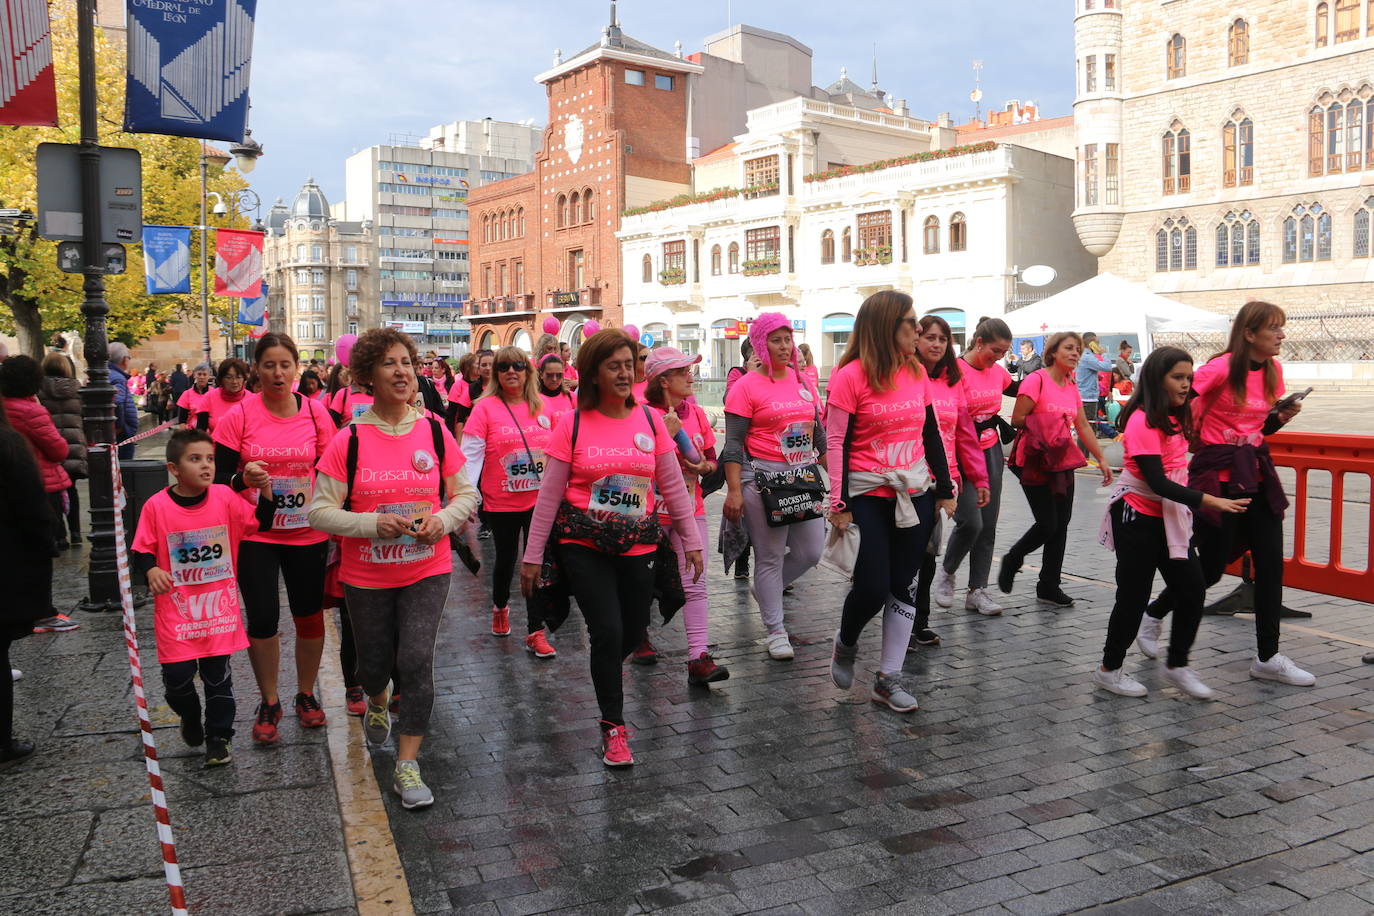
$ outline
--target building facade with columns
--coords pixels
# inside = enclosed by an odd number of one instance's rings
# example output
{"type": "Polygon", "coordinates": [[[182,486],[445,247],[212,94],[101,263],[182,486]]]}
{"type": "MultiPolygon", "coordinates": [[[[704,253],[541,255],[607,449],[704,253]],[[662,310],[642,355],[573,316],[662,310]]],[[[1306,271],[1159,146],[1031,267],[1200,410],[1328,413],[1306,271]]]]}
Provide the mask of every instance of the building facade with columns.
{"type": "Polygon", "coordinates": [[[1359,317],[1374,329],[1370,224],[1374,211],[1374,4],[1345,0],[1330,2],[1188,0],[1160,3],[1135,0],[1076,0],[1075,28],[1077,71],[1075,114],[1077,173],[1074,224],[1086,248],[1099,258],[1100,269],[1149,286],[1153,291],[1199,307],[1230,313],[1250,298],[1274,301],[1290,312],[1290,336],[1295,359],[1322,355],[1304,339],[1333,316],[1359,317]]]}
{"type": "Polygon", "coordinates": [[[1036,294],[1058,291],[1093,275],[1093,262],[1072,231],[1073,160],[1016,142],[1023,134],[1028,142],[1063,149],[1073,135],[1070,118],[957,133],[946,117],[935,123],[849,105],[797,98],[750,111],[747,131],[728,146],[693,163],[699,201],[676,206],[657,205],[625,217],[620,232],[626,320],[659,342],[704,355],[703,374],[717,378],[738,363],[742,327],[761,311],[781,311],[790,316],[799,341],[808,343],[823,374],[828,374],[847,343],[858,307],[873,292],[894,288],[913,295],[918,313],[944,316],[959,338],[983,315],[1001,315],[1020,294],[1018,268],[1045,263],[1057,269],[1056,281],[1036,294]]]}
{"type": "Polygon", "coordinates": [[[303,359],[333,357],[334,343],[340,335],[378,326],[379,310],[375,289],[376,241],[372,224],[368,221],[351,222],[332,218],[327,199],[312,177],[306,181],[289,206],[279,199],[269,211],[264,249],[264,278],[268,286],[268,325],[272,331],[289,334],[296,343],[303,359]]]}

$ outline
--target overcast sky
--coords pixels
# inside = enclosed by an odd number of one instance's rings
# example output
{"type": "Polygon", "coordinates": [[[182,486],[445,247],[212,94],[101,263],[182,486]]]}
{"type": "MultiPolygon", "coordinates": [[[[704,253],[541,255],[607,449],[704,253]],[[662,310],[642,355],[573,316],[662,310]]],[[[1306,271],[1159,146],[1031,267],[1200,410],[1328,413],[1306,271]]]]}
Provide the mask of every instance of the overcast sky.
{"type": "MultiPolygon", "coordinates": [[[[396,4],[365,0],[269,0],[259,3],[252,77],[251,127],[266,151],[251,179],[267,207],[279,196],[289,201],[309,175],[317,179],[332,204],[343,197],[343,161],[354,152],[401,134],[424,135],[431,126],[460,119],[546,120],[546,97],[532,76],[550,66],[555,47],[570,55],[597,41],[610,13],[607,0],[417,0],[396,4]]],[[[1073,95],[1073,4],[1068,0],[1031,3],[999,0],[869,0],[865,3],[786,0],[621,0],[618,13],[625,33],[669,52],[680,39],[686,54],[701,50],[703,39],[735,21],[791,35],[813,50],[813,83],[824,86],[837,79],[842,66],[859,85],[868,86],[876,43],[880,87],[907,101],[914,117],[930,119],[947,110],[960,122],[972,117],[973,59],[983,60],[984,109],[1010,99],[1035,100],[1046,117],[1070,114],[1073,95]]]]}

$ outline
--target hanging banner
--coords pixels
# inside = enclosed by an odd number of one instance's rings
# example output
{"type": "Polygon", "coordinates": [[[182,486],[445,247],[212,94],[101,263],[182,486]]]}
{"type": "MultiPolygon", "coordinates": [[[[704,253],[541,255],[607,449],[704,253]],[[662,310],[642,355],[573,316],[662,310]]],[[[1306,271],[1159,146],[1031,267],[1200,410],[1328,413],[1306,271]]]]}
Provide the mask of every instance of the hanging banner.
{"type": "Polygon", "coordinates": [[[143,225],[142,240],[144,257],[146,289],[149,294],[190,293],[190,250],[191,228],[180,226],[143,225]]]}
{"type": "Polygon", "coordinates": [[[264,233],[254,231],[218,229],[216,233],[215,277],[214,295],[246,298],[256,298],[262,295],[262,269],[264,233]]]}
{"type": "Polygon", "coordinates": [[[249,81],[256,0],[127,0],[128,39],[125,130],[237,142],[244,139],[247,122],[249,81]]]}
{"type": "MultiPolygon", "coordinates": [[[[268,331],[270,327],[270,314],[264,305],[264,310],[261,324],[252,327],[249,333],[250,338],[255,339],[263,337],[268,331]]],[[[263,297],[265,303],[267,297],[263,297]]]]}
{"type": "Polygon", "coordinates": [[[0,0],[0,124],[56,126],[58,121],[49,16],[47,0],[0,0]]]}
{"type": "Polygon", "coordinates": [[[261,326],[266,324],[266,314],[268,298],[268,285],[264,282],[261,287],[261,295],[254,298],[241,298],[237,319],[238,323],[246,325],[261,326]]]}

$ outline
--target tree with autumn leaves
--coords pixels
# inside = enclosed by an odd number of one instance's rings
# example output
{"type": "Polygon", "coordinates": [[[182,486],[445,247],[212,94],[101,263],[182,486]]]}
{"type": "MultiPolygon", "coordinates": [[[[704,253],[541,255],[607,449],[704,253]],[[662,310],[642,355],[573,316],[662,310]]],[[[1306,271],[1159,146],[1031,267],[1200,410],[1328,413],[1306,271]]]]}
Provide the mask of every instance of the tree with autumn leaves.
{"type": "MultiPolygon", "coordinates": [[[[101,146],[137,148],[142,156],[143,222],[149,224],[198,226],[200,202],[199,165],[201,141],[188,138],[123,132],[125,49],[97,28],[97,64],[101,146]]],[[[38,238],[36,223],[18,225],[16,233],[0,235],[0,330],[16,334],[23,352],[41,357],[47,336],[55,331],[78,331],[83,327],[81,275],[63,273],[57,267],[56,243],[38,238]]],[[[75,0],[56,0],[51,4],[52,38],[60,126],[55,128],[0,126],[0,207],[37,212],[35,150],[42,142],[79,143],[77,28],[75,0]]],[[[127,245],[128,271],[106,277],[109,337],[132,343],[157,334],[187,313],[199,313],[199,270],[192,269],[192,294],[148,295],[145,286],[141,245],[127,245]]],[[[210,165],[208,188],[227,197],[247,184],[238,172],[210,165]]],[[[210,296],[212,315],[232,320],[239,300],[210,296]]],[[[200,265],[199,232],[192,232],[192,265],[200,265]]],[[[243,227],[243,221],[231,215],[224,227],[243,227]]]]}

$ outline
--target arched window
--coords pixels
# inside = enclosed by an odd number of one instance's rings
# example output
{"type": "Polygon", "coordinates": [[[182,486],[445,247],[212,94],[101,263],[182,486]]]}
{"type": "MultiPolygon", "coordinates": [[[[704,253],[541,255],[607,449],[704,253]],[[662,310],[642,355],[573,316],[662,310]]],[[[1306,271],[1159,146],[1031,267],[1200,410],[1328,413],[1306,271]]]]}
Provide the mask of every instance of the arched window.
{"type": "Polygon", "coordinates": [[[1354,99],[1346,106],[1345,119],[1346,138],[1345,142],[1346,160],[1346,171],[1355,171],[1361,169],[1364,161],[1363,148],[1364,125],[1363,120],[1365,103],[1359,99],[1354,99]]]}
{"type": "Polygon", "coordinates": [[[1228,187],[1244,186],[1253,184],[1253,164],[1254,150],[1252,121],[1238,110],[1223,128],[1223,186],[1228,187]]]}
{"type": "Polygon", "coordinates": [[[1197,231],[1186,218],[1166,218],[1163,228],[1156,233],[1156,270],[1161,271],[1176,271],[1197,269],[1197,231]]]}
{"type": "Polygon", "coordinates": [[[722,269],[722,253],[720,245],[714,245],[711,250],[710,256],[711,272],[712,277],[721,275],[722,269]]]}
{"type": "Polygon", "coordinates": [[[582,223],[582,213],[581,200],[579,192],[573,192],[570,199],[570,216],[569,225],[576,225],[582,223]]]}
{"type": "Polygon", "coordinates": [[[522,207],[517,210],[518,224],[518,233],[522,238],[526,232],[526,220],[523,208],[522,207]]]}
{"type": "Polygon", "coordinates": [[[1168,270],[1168,234],[1166,230],[1161,229],[1156,232],[1156,272],[1163,272],[1168,270]]]}
{"type": "Polygon", "coordinates": [[[1176,120],[1162,138],[1162,158],[1163,194],[1188,193],[1191,185],[1191,160],[1189,131],[1176,120]]]}
{"type": "Polygon", "coordinates": [[[489,243],[491,242],[491,219],[489,214],[482,215],[483,235],[484,242],[489,243]]]}
{"type": "Polygon", "coordinates": [[[731,275],[739,273],[740,267],[740,262],[739,258],[740,252],[740,248],[738,242],[733,242],[729,244],[728,253],[728,271],[731,275]]]}
{"type": "Polygon", "coordinates": [[[938,253],[940,249],[939,231],[940,226],[938,217],[931,215],[926,218],[923,225],[923,250],[924,254],[938,253]]]}
{"type": "Polygon", "coordinates": [[[1325,1],[1317,4],[1315,12],[1315,46],[1319,48],[1327,46],[1329,39],[1329,5],[1325,1]]]}
{"type": "Polygon", "coordinates": [[[842,229],[841,254],[841,258],[844,263],[848,263],[852,261],[853,248],[852,241],[852,235],[850,227],[847,226],[842,229]]]}
{"type": "Polygon", "coordinates": [[[962,212],[957,212],[951,216],[949,228],[949,248],[950,252],[965,251],[967,247],[967,230],[965,217],[962,212]]]}
{"type": "Polygon", "coordinates": [[[1360,5],[1359,0],[1335,0],[1335,39],[1337,43],[1353,40],[1360,36],[1360,5]]]}
{"type": "Polygon", "coordinates": [[[827,229],[822,232],[820,247],[820,264],[833,264],[835,260],[835,240],[833,230],[827,229]]]}
{"type": "Polygon", "coordinates": [[[565,228],[568,224],[568,201],[565,195],[560,194],[557,199],[556,207],[557,209],[557,228],[565,228]]]}
{"type": "Polygon", "coordinates": [[[1166,66],[1167,78],[1172,79],[1186,76],[1186,42],[1181,34],[1176,33],[1171,36],[1166,45],[1166,66]]]}
{"type": "Polygon", "coordinates": [[[1333,247],[1333,227],[1331,217],[1318,202],[1308,206],[1299,204],[1284,221],[1283,263],[1323,261],[1331,259],[1333,247]]]}
{"type": "Polygon", "coordinates": [[[583,190],[583,214],[585,222],[592,222],[595,217],[593,197],[593,192],[589,187],[583,190]]]}
{"type": "Polygon", "coordinates": [[[1238,267],[1258,264],[1260,259],[1260,223],[1248,209],[1238,213],[1229,211],[1217,226],[1216,235],[1216,267],[1238,267]]]}
{"type": "Polygon", "coordinates": [[[510,216],[509,211],[504,211],[501,216],[501,240],[507,240],[510,238],[510,216]]]}
{"type": "Polygon", "coordinates": [[[1243,19],[1236,19],[1228,29],[1228,66],[1235,66],[1247,64],[1249,55],[1249,44],[1248,23],[1243,19]]]}
{"type": "Polygon", "coordinates": [[[641,268],[642,266],[642,275],[641,277],[642,283],[647,284],[651,283],[653,279],[653,268],[651,255],[645,254],[642,259],[641,268]]]}
{"type": "Polygon", "coordinates": [[[1353,257],[1364,258],[1370,257],[1371,250],[1370,237],[1371,211],[1374,211],[1374,196],[1366,199],[1362,208],[1356,211],[1354,218],[1354,238],[1353,257]]]}
{"type": "Polygon", "coordinates": [[[1316,261],[1326,261],[1331,259],[1333,246],[1332,229],[1332,219],[1330,213],[1318,213],[1316,220],[1316,261]]]}

